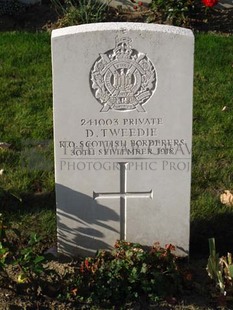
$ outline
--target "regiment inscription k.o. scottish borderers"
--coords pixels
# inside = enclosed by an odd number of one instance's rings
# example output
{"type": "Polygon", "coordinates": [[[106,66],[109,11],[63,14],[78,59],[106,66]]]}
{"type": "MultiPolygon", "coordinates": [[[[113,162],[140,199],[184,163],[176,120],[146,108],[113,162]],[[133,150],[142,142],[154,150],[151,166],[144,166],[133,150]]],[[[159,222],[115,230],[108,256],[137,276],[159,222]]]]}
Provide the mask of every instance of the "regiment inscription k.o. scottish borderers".
{"type": "Polygon", "coordinates": [[[155,68],[151,61],[146,54],[139,52],[131,47],[132,40],[127,37],[119,38],[118,36],[115,41],[115,48],[104,53],[95,61],[90,73],[90,84],[94,97],[99,101],[102,106],[101,112],[107,112],[112,109],[118,111],[130,111],[135,109],[139,112],[145,112],[143,105],[148,101],[155,91],[156,85],[156,73],[155,68]]]}

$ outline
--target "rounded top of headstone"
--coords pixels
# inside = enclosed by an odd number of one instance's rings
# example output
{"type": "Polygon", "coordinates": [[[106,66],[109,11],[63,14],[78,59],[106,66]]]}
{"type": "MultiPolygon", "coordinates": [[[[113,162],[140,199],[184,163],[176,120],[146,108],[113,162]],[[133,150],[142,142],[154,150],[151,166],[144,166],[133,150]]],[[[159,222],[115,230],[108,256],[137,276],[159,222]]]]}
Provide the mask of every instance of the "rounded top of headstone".
{"type": "Polygon", "coordinates": [[[102,23],[84,24],[76,26],[67,27],[53,30],[52,33],[52,38],[68,35],[72,35],[85,32],[106,31],[115,31],[119,30],[126,31],[141,31],[139,32],[147,31],[151,31],[167,33],[178,35],[182,35],[187,36],[194,37],[193,32],[189,29],[174,26],[154,24],[139,23],[121,22],[115,23],[111,22],[109,23],[102,23]]]}

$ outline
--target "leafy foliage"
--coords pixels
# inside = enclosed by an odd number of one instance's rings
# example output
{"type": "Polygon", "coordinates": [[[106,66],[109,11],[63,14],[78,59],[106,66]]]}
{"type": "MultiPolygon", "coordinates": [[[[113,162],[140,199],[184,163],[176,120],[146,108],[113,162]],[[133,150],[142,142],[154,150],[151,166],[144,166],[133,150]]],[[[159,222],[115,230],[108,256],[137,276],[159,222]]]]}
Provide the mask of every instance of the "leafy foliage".
{"type": "Polygon", "coordinates": [[[167,245],[164,249],[156,242],[152,247],[144,249],[141,245],[122,241],[117,241],[112,251],[98,251],[95,257],[88,257],[76,262],[73,273],[65,273],[59,276],[54,269],[48,268],[46,256],[39,254],[37,247],[40,241],[36,234],[32,234],[28,242],[22,241],[20,232],[16,229],[3,223],[3,217],[1,217],[0,228],[0,287],[5,282],[17,291],[20,285],[21,292],[33,294],[35,296],[45,292],[44,287],[48,287],[48,274],[53,280],[53,286],[59,288],[55,293],[60,296],[60,299],[76,303],[85,302],[89,304],[110,306],[124,303],[144,300],[146,302],[157,302],[168,297],[175,297],[180,293],[183,283],[183,275],[177,264],[177,258],[172,252],[176,249],[171,245],[167,245]],[[11,266],[15,267],[15,275],[13,278],[9,275],[8,271],[11,266]],[[9,238],[9,233],[14,234],[9,238]]]}
{"type": "Polygon", "coordinates": [[[170,244],[164,250],[157,242],[149,249],[145,250],[141,245],[122,241],[116,241],[115,248],[112,252],[102,251],[98,252],[94,258],[87,258],[81,263],[76,276],[76,280],[70,289],[78,300],[99,304],[112,304],[116,305],[119,303],[130,302],[140,299],[149,300],[154,302],[169,296],[175,296],[180,292],[181,284],[181,276],[176,263],[176,257],[172,252],[173,248],[170,244]]]}
{"type": "Polygon", "coordinates": [[[65,0],[63,3],[59,0],[51,0],[58,13],[60,13],[61,17],[58,22],[58,27],[63,27],[70,26],[78,24],[93,23],[101,22],[105,21],[107,9],[107,2],[102,2],[99,0],[65,0]]]}
{"type": "Polygon", "coordinates": [[[232,296],[233,292],[233,267],[232,254],[227,252],[227,256],[224,256],[220,257],[218,253],[216,251],[215,239],[210,237],[209,242],[209,246],[210,254],[208,259],[207,268],[206,268],[209,276],[215,283],[217,288],[222,296],[223,297],[228,297],[228,295],[232,296]]]}
{"type": "Polygon", "coordinates": [[[46,269],[43,264],[45,261],[45,257],[41,255],[37,254],[36,248],[40,240],[36,234],[32,234],[26,246],[22,244],[21,234],[18,230],[4,224],[2,214],[0,220],[0,282],[5,279],[14,286],[17,284],[28,283],[32,292],[37,293],[39,286],[39,277],[46,269]],[[8,269],[9,265],[16,266],[17,275],[15,283],[8,273],[8,269]],[[15,233],[15,240],[11,235],[11,238],[7,237],[9,233],[15,233]]]}
{"type": "Polygon", "coordinates": [[[150,5],[150,9],[155,12],[161,14],[162,18],[162,21],[166,22],[170,24],[179,26],[186,25],[188,22],[188,18],[192,9],[194,9],[194,0],[152,0],[151,4],[150,5]]]}

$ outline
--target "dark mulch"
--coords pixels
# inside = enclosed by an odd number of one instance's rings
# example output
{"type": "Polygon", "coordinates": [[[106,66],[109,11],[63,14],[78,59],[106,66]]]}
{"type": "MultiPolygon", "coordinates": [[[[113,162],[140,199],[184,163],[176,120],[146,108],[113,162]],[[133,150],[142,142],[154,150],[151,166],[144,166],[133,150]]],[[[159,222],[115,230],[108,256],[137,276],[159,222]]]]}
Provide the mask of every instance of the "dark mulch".
{"type": "Polygon", "coordinates": [[[194,13],[191,22],[191,27],[192,27],[194,31],[211,32],[230,33],[228,34],[233,33],[233,9],[210,9],[206,14],[203,10],[199,10],[199,11],[194,13]]]}
{"type": "Polygon", "coordinates": [[[36,4],[28,7],[20,14],[15,16],[13,15],[4,15],[0,16],[0,31],[14,31],[18,30],[29,31],[39,31],[45,29],[48,25],[57,21],[58,15],[49,2],[45,3],[42,2],[42,4],[36,4]]]}

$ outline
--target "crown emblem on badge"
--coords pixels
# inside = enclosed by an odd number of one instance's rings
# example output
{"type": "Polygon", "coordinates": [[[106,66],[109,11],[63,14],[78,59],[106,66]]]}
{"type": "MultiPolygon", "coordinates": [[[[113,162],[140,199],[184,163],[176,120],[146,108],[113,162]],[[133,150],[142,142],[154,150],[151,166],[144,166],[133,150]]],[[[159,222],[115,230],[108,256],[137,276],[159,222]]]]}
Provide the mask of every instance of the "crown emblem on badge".
{"type": "Polygon", "coordinates": [[[156,72],[154,66],[146,54],[137,51],[131,47],[132,40],[127,37],[119,38],[118,36],[115,41],[115,48],[100,55],[92,66],[90,74],[90,85],[93,95],[102,106],[101,112],[108,112],[109,110],[126,111],[136,110],[139,112],[145,112],[143,105],[150,99],[154,92],[156,87],[156,72]]]}

